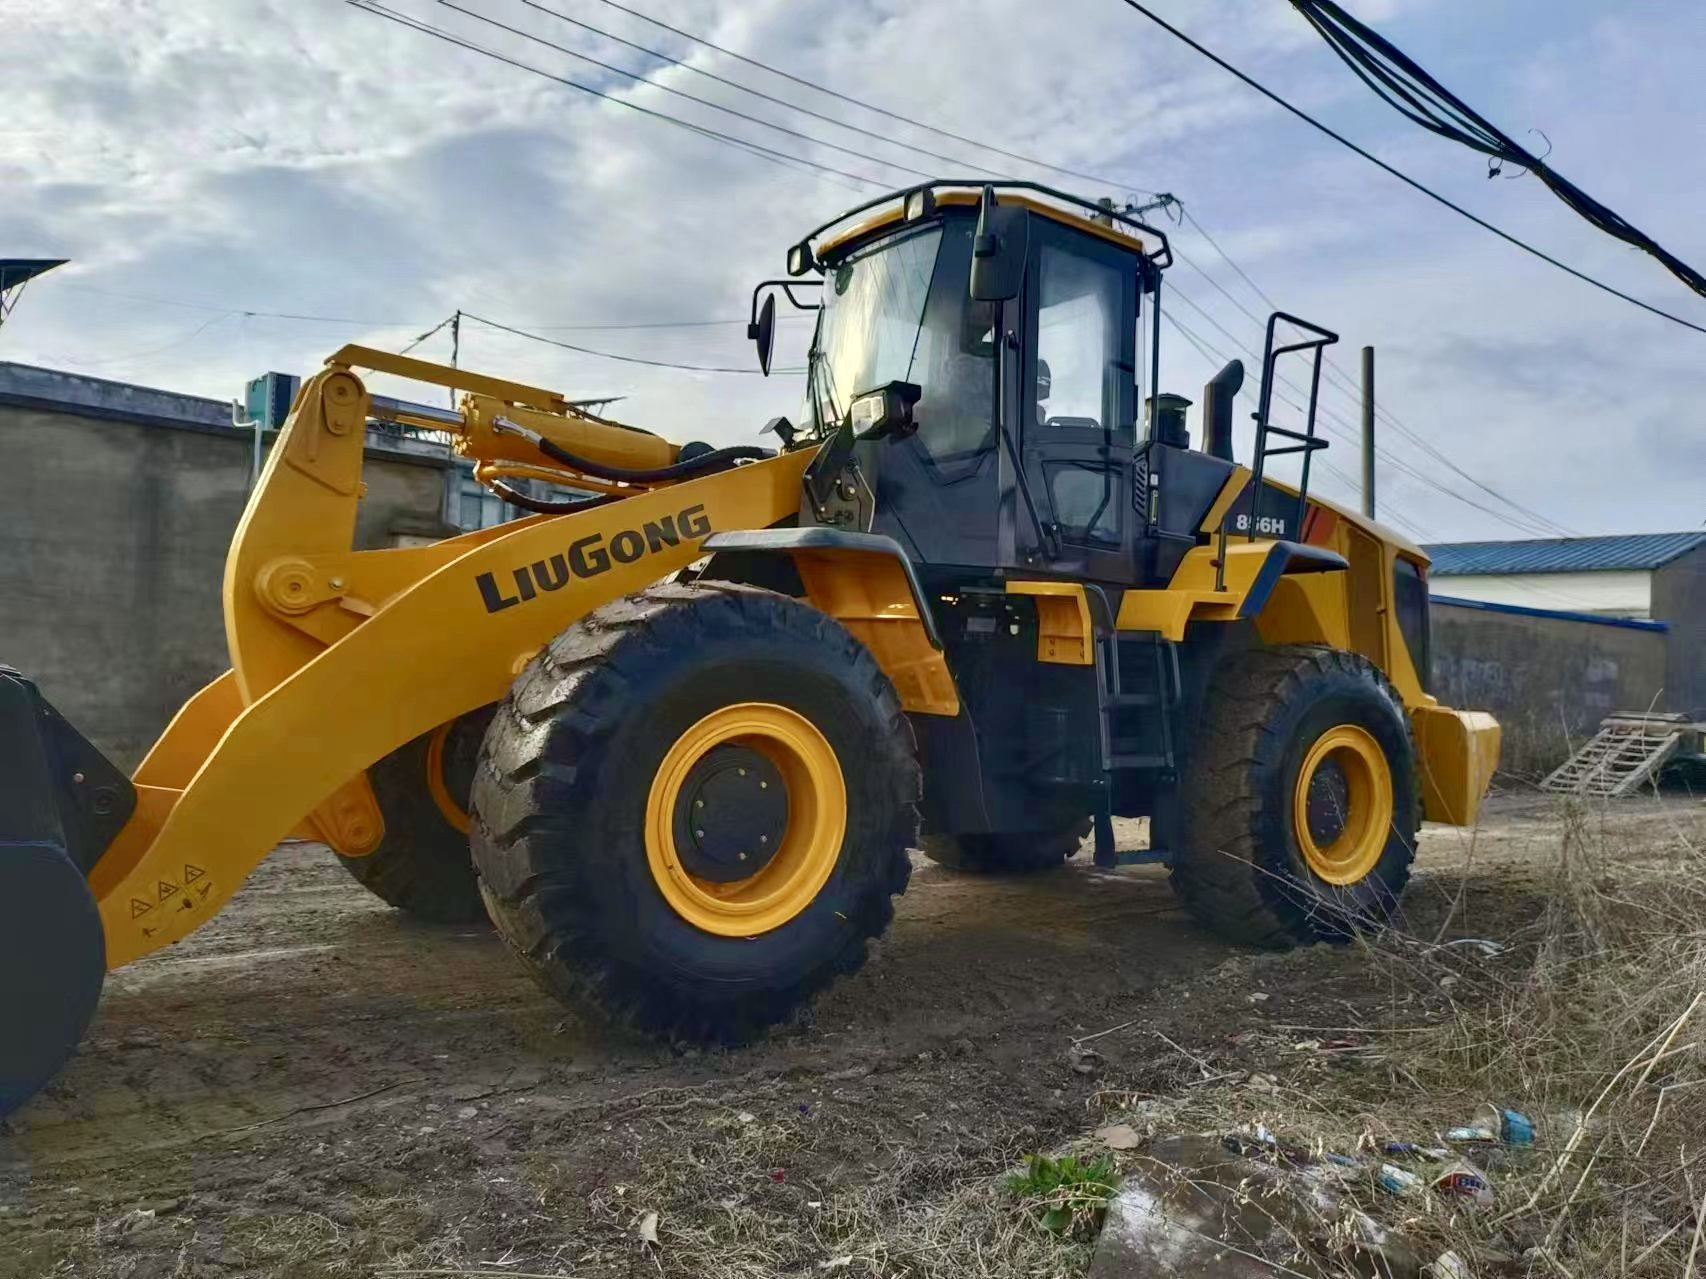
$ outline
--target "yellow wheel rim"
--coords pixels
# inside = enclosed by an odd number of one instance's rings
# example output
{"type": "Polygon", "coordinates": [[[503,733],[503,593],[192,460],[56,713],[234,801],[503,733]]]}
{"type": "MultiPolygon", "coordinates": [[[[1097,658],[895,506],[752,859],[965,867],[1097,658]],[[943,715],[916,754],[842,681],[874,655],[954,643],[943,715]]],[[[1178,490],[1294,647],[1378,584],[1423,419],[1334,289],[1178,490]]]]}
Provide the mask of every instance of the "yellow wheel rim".
{"type": "Polygon", "coordinates": [[[428,742],[425,761],[426,781],[430,795],[441,814],[455,829],[467,834],[470,828],[470,815],[450,792],[445,782],[445,750],[448,739],[457,722],[453,720],[445,723],[432,732],[428,742]]]}
{"type": "Polygon", "coordinates": [[[799,713],[778,704],[752,702],[728,705],[698,721],[679,737],[658,765],[648,796],[644,833],[649,868],[660,893],[679,917],[705,932],[728,937],[752,937],[783,926],[807,908],[830,878],[839,858],[846,827],[846,787],[837,756],[820,731],[799,713]],[[748,876],[717,881],[692,872],[693,850],[677,847],[683,816],[697,800],[686,790],[711,752],[732,746],[755,752],[772,766],[785,789],[786,815],[774,852],[753,850],[762,867],[748,876]]]}
{"type": "Polygon", "coordinates": [[[1387,843],[1395,808],[1393,783],[1387,758],[1376,739],[1361,727],[1345,724],[1331,728],[1311,746],[1298,773],[1294,791],[1294,830],[1304,861],[1314,876],[1327,883],[1340,886],[1356,885],[1378,864],[1387,843]]]}

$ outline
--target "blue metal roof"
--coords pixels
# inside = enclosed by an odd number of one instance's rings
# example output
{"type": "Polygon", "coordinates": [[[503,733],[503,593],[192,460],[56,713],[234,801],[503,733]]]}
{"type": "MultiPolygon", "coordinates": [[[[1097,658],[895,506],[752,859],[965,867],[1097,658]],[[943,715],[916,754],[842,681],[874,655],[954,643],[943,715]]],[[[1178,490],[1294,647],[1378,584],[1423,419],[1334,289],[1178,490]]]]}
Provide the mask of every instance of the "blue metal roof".
{"type": "Polygon", "coordinates": [[[1706,531],[1640,534],[1514,541],[1446,543],[1423,546],[1432,562],[1431,575],[1473,575],[1658,569],[1706,542],[1706,531]]]}

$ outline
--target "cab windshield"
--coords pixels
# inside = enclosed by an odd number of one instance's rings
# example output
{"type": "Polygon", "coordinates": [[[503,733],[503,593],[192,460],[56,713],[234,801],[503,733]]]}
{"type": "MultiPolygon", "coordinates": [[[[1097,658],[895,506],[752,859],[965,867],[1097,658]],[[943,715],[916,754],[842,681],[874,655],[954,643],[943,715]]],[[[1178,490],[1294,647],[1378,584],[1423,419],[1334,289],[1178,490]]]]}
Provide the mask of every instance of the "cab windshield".
{"type": "Polygon", "coordinates": [[[837,428],[845,419],[853,397],[895,381],[914,381],[912,371],[942,235],[940,223],[893,235],[857,251],[826,272],[821,313],[810,359],[809,396],[814,423],[821,434],[837,428]]]}

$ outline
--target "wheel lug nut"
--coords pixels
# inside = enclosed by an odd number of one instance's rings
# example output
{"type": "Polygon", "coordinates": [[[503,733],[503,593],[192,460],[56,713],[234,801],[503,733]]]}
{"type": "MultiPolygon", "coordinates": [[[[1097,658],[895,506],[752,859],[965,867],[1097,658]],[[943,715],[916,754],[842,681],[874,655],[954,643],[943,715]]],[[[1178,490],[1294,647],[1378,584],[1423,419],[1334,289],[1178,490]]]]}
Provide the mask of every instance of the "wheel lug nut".
{"type": "Polygon", "coordinates": [[[696,799],[694,803],[695,809],[701,809],[704,807],[704,803],[703,799],[696,799]]]}
{"type": "Polygon", "coordinates": [[[701,829],[696,829],[694,832],[695,838],[702,840],[705,836],[705,832],[701,829]]]}
{"type": "Polygon", "coordinates": [[[744,861],[748,859],[748,854],[744,851],[742,851],[737,854],[739,861],[744,861]]]}
{"type": "Polygon", "coordinates": [[[768,785],[767,781],[761,781],[760,784],[761,789],[767,789],[768,785]]]}
{"type": "Polygon", "coordinates": [[[743,768],[738,768],[738,775],[742,777],[746,776],[746,770],[743,768]]]}
{"type": "Polygon", "coordinates": [[[761,835],[760,839],[762,844],[768,844],[768,836],[761,835]]]}

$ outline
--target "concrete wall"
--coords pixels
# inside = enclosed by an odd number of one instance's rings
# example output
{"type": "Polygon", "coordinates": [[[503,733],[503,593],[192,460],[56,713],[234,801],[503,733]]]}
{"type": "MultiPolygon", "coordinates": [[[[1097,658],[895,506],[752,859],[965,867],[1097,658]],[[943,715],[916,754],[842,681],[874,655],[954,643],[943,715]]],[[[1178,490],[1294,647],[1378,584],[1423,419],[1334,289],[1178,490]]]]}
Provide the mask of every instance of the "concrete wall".
{"type": "Polygon", "coordinates": [[[1640,618],[1651,616],[1653,574],[1647,571],[1602,570],[1581,572],[1439,575],[1431,578],[1430,589],[1438,595],[1532,608],[1594,613],[1640,618]]]}
{"type": "Polygon", "coordinates": [[[1669,632],[1663,624],[1543,614],[1499,606],[1455,604],[1435,596],[1431,602],[1434,693],[1449,706],[1493,711],[1504,727],[1501,769],[1517,775],[1540,776],[1559,765],[1612,712],[1632,710],[1676,710],[1666,693],[1669,632]]]}
{"type": "MultiPolygon", "coordinates": [[[[220,594],[226,548],[245,503],[252,442],[249,433],[230,427],[227,404],[0,364],[0,572],[0,660],[30,674],[65,715],[123,767],[132,768],[186,697],[227,667],[220,594]]],[[[369,450],[356,538],[359,548],[391,545],[395,528],[439,531],[448,461],[440,449],[417,455],[383,444],[369,450]]]]}
{"type": "Polygon", "coordinates": [[[1706,546],[1700,546],[1670,562],[1653,574],[1653,617],[1670,625],[1670,638],[1665,665],[1665,709],[1706,720],[1706,546]]]}

